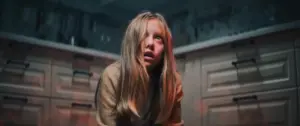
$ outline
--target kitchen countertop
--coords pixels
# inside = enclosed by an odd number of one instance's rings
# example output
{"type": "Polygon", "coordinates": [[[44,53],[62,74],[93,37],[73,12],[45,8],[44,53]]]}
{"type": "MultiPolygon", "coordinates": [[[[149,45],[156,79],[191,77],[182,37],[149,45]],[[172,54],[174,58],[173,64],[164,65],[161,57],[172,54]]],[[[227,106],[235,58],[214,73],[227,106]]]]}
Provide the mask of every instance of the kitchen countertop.
{"type": "Polygon", "coordinates": [[[76,46],[69,45],[55,42],[53,41],[44,40],[32,37],[28,37],[23,35],[20,35],[12,33],[4,32],[0,32],[0,37],[3,38],[7,38],[11,40],[14,40],[19,42],[31,44],[40,46],[52,48],[64,50],[77,53],[85,54],[103,58],[115,60],[119,59],[120,56],[116,54],[105,52],[93,49],[88,48],[84,48],[76,46]]]}
{"type": "Polygon", "coordinates": [[[220,37],[215,39],[212,39],[204,41],[196,42],[193,44],[191,44],[179,47],[174,49],[174,55],[179,55],[207,48],[215,46],[229,43],[240,40],[247,39],[253,37],[259,36],[276,32],[287,30],[291,29],[300,28],[300,20],[296,21],[282,24],[275,25],[257,29],[258,30],[254,30],[247,32],[241,33],[236,35],[220,37]]]}
{"type": "MultiPolygon", "coordinates": [[[[230,43],[236,41],[245,39],[257,36],[268,34],[275,32],[292,29],[296,28],[300,28],[300,20],[292,22],[261,28],[256,30],[255,30],[230,36],[226,36],[214,39],[212,39],[204,41],[197,42],[193,44],[183,46],[175,48],[174,50],[174,54],[176,55],[180,55],[186,53],[203,49],[219,45],[230,43]]],[[[46,40],[42,40],[37,38],[24,36],[25,35],[18,35],[13,33],[1,32],[0,33],[0,37],[5,38],[6,38],[20,42],[32,44],[46,47],[53,48],[79,53],[90,55],[98,57],[102,57],[107,59],[118,60],[120,56],[120,55],[116,54],[88,48],[84,48],[55,42],[46,40]]]]}

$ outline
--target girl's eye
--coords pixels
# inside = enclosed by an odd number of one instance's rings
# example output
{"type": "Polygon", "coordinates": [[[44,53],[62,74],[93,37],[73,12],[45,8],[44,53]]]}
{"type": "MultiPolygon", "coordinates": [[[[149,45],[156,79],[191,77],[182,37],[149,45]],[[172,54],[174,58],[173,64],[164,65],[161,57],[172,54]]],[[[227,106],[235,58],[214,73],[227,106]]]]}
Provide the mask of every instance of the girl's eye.
{"type": "Polygon", "coordinates": [[[154,38],[158,40],[162,40],[162,37],[157,35],[154,37],[154,38]]]}

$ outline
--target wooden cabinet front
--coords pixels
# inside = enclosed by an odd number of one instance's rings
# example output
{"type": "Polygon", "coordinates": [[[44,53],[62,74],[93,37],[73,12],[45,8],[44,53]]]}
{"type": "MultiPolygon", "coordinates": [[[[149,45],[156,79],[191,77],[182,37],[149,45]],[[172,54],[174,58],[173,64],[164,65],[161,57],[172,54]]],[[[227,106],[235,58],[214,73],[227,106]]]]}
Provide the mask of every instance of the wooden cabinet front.
{"type": "Polygon", "coordinates": [[[107,65],[103,65],[105,61],[103,60],[98,59],[94,57],[66,52],[61,52],[57,54],[60,55],[57,59],[53,60],[52,67],[52,96],[55,97],[70,99],[87,100],[94,100],[94,97],[96,89],[100,76],[101,73],[106,66],[107,65]]]}
{"type": "Polygon", "coordinates": [[[97,76],[93,75],[99,73],[100,69],[95,68],[91,67],[90,69],[83,69],[83,70],[72,68],[56,66],[53,66],[52,69],[53,74],[52,75],[52,82],[53,80],[52,87],[52,96],[55,97],[67,98],[72,99],[89,100],[93,100],[98,82],[99,80],[99,76],[97,76]]]}
{"type": "Polygon", "coordinates": [[[93,102],[82,101],[74,100],[66,100],[52,99],[51,102],[52,120],[52,126],[98,126],[96,120],[95,116],[96,114],[96,110],[94,105],[93,102]]]}
{"type": "Polygon", "coordinates": [[[20,125],[25,126],[47,126],[50,121],[49,122],[49,117],[50,115],[49,110],[50,100],[47,98],[33,97],[21,95],[3,94],[1,92],[0,97],[0,125],[3,126],[16,126],[20,125]]]}
{"type": "Polygon", "coordinates": [[[24,44],[20,43],[15,43],[7,41],[1,40],[5,42],[4,43],[5,48],[0,51],[0,92],[17,93],[34,95],[43,96],[50,96],[51,66],[49,58],[36,56],[34,53],[37,53],[34,46],[24,44]]]}
{"type": "Polygon", "coordinates": [[[295,57],[291,42],[284,45],[282,44],[273,44],[272,46],[264,44],[258,43],[258,47],[245,48],[237,50],[229,50],[229,48],[227,52],[218,52],[211,55],[204,56],[202,60],[202,67],[201,71],[202,75],[201,81],[202,87],[202,93],[204,97],[219,96],[257,91],[262,91],[276,89],[293,87],[296,86],[296,75],[294,69],[296,68],[295,63],[295,57]]]}
{"type": "Polygon", "coordinates": [[[257,93],[253,93],[247,94],[216,98],[207,99],[203,100],[204,110],[203,125],[206,126],[252,126],[265,125],[296,126],[297,119],[297,105],[298,107],[297,98],[297,91],[296,87],[291,89],[288,89],[257,93]]]}

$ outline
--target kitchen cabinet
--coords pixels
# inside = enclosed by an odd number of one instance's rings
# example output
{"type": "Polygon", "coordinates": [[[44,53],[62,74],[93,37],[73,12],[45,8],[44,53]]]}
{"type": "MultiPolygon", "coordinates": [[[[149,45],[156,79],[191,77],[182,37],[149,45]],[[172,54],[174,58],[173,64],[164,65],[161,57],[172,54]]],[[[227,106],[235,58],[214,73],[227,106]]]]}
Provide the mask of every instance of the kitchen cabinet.
{"type": "MultiPolygon", "coordinates": [[[[276,124],[286,126],[295,126],[299,123],[298,119],[300,114],[299,107],[300,103],[299,81],[300,71],[299,58],[300,53],[299,48],[299,36],[300,31],[295,30],[293,31],[284,31],[277,33],[272,33],[247,39],[231,42],[213,47],[180,55],[176,58],[177,68],[182,77],[184,96],[182,103],[182,116],[187,126],[209,126],[222,125],[226,126],[261,125],[271,125],[276,124]]],[[[95,116],[95,112],[94,97],[96,86],[102,71],[107,65],[118,59],[118,57],[108,53],[55,43],[46,43],[47,41],[17,36],[4,37],[0,33],[0,110],[0,123],[3,122],[4,126],[17,125],[36,125],[40,126],[65,125],[96,125],[95,116]],[[17,116],[6,116],[11,114],[17,116]]]]}
{"type": "Polygon", "coordinates": [[[24,125],[45,126],[45,124],[50,123],[49,110],[50,101],[49,98],[45,98],[29,96],[19,95],[4,93],[0,93],[0,124],[3,126],[24,125]]]}
{"type": "Polygon", "coordinates": [[[42,64],[42,63],[18,60],[0,59],[0,91],[3,92],[16,92],[26,94],[44,96],[50,96],[50,76],[51,72],[50,65],[48,64],[42,64]]]}
{"type": "Polygon", "coordinates": [[[93,102],[89,102],[76,100],[63,100],[58,99],[54,100],[51,100],[51,107],[53,120],[54,120],[51,125],[54,126],[72,126],[76,125],[81,126],[87,125],[85,126],[97,126],[96,117],[95,119],[96,112],[95,105],[94,107],[93,102]]]}
{"type": "Polygon", "coordinates": [[[106,65],[103,65],[103,64],[99,58],[94,58],[90,56],[77,54],[74,54],[66,52],[67,54],[63,56],[64,60],[60,59],[53,60],[52,71],[52,96],[55,97],[67,98],[83,100],[93,100],[98,82],[100,77],[100,73],[102,72],[106,65]]]}
{"type": "Polygon", "coordinates": [[[15,42],[2,39],[0,39],[2,43],[1,47],[0,56],[0,92],[14,93],[14,92],[31,95],[46,96],[50,96],[50,85],[51,69],[50,60],[44,57],[40,57],[37,55],[35,55],[36,48],[30,45],[15,42]]]}
{"type": "Polygon", "coordinates": [[[92,70],[96,70],[92,68],[91,68],[85,71],[76,69],[60,67],[61,66],[53,66],[52,68],[53,72],[52,81],[53,81],[52,86],[52,95],[55,97],[71,98],[85,100],[90,100],[94,99],[94,93],[96,90],[97,85],[99,80],[99,77],[95,77],[93,73],[101,73],[101,70],[93,72],[89,71],[92,70]]]}
{"type": "MultiPolygon", "coordinates": [[[[275,52],[271,51],[267,53],[261,53],[256,56],[244,57],[240,60],[236,55],[236,51],[229,54],[222,54],[218,53],[213,56],[203,57],[202,62],[203,67],[202,72],[202,76],[201,80],[202,84],[203,97],[216,96],[226,95],[230,94],[243,93],[254,91],[261,91],[273,89],[287,88],[291,87],[296,86],[296,76],[294,71],[295,67],[295,59],[294,52],[291,47],[291,49],[276,51],[275,52]]],[[[269,48],[273,48],[277,45],[273,45],[273,46],[269,48]]]]}
{"type": "Polygon", "coordinates": [[[183,76],[183,85],[184,95],[182,106],[182,115],[188,126],[214,126],[218,125],[223,126],[270,125],[295,126],[299,124],[298,118],[300,114],[299,109],[299,94],[300,62],[299,39],[300,29],[296,30],[289,30],[271,33],[263,35],[235,41],[183,54],[179,55],[185,57],[185,64],[183,76]]]}
{"type": "Polygon", "coordinates": [[[222,97],[207,99],[203,100],[204,107],[206,110],[204,114],[203,121],[203,126],[215,126],[217,125],[222,126],[245,125],[252,125],[250,126],[276,124],[284,126],[296,126],[297,124],[297,108],[297,88],[290,88],[292,89],[287,89],[264,92],[244,94],[242,95],[238,95],[222,97]]]}
{"type": "Polygon", "coordinates": [[[182,108],[181,113],[182,113],[182,117],[186,126],[199,126],[201,125],[202,109],[203,106],[201,100],[201,90],[200,79],[199,74],[200,76],[201,67],[200,60],[189,55],[185,58],[185,64],[184,71],[182,74],[182,83],[183,87],[184,97],[181,104],[182,108]]]}
{"type": "Polygon", "coordinates": [[[35,42],[30,41],[24,42],[23,39],[16,39],[0,37],[0,121],[0,125],[6,126],[19,125],[52,126],[64,126],[68,125],[89,126],[98,126],[95,119],[96,109],[94,103],[95,92],[101,73],[105,67],[115,61],[115,59],[105,55],[104,53],[91,51],[86,49],[79,49],[67,46],[59,46],[59,49],[52,46],[55,45],[50,43],[43,45],[42,41],[34,41],[39,43],[37,44],[32,44],[35,42]]]}

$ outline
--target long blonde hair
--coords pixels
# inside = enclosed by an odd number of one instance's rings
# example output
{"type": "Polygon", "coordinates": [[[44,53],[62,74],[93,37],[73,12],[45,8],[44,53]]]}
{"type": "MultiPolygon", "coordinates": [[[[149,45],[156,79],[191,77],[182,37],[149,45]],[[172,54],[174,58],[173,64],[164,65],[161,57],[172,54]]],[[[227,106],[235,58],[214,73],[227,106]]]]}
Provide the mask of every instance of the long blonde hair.
{"type": "Polygon", "coordinates": [[[166,21],[162,15],[158,13],[152,13],[148,11],[139,14],[132,20],[128,26],[126,31],[122,42],[121,57],[120,64],[121,62],[121,76],[120,81],[119,101],[116,107],[119,114],[129,113],[133,114],[139,117],[139,111],[147,99],[149,82],[149,76],[145,67],[143,64],[143,52],[142,54],[144,44],[142,42],[145,37],[147,28],[147,22],[152,19],[156,19],[162,23],[163,27],[163,34],[164,48],[162,64],[162,69],[160,77],[160,83],[162,88],[162,92],[160,104],[160,111],[158,115],[157,122],[163,122],[166,118],[170,116],[171,110],[175,101],[175,97],[176,87],[175,83],[176,79],[176,75],[175,59],[173,54],[173,50],[172,39],[170,31],[167,25],[166,21]]]}

